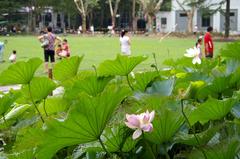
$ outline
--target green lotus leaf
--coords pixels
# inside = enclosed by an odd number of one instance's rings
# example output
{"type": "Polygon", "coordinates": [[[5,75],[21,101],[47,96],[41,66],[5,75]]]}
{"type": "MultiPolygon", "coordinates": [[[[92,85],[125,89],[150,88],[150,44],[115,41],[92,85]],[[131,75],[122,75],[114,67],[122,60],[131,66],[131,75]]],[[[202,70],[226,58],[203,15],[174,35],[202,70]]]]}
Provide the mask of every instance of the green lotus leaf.
{"type": "Polygon", "coordinates": [[[53,74],[54,78],[55,79],[62,82],[72,78],[77,75],[79,67],[80,64],[84,56],[78,57],[79,56],[74,56],[68,59],[64,59],[60,62],[55,65],[53,70],[53,74]]]}
{"type": "Polygon", "coordinates": [[[200,133],[196,133],[197,138],[198,138],[199,143],[198,143],[194,135],[195,134],[188,134],[181,132],[178,134],[177,135],[175,139],[173,140],[177,143],[178,143],[194,146],[199,146],[199,144],[200,142],[200,145],[204,145],[208,143],[220,129],[223,126],[219,125],[216,125],[218,126],[212,127],[210,128],[205,131],[204,131],[200,133]]]}
{"type": "Polygon", "coordinates": [[[231,59],[240,60],[240,54],[239,56],[240,48],[240,44],[239,42],[235,42],[233,43],[227,44],[224,48],[220,50],[220,54],[224,57],[230,58],[231,59]]]}
{"type": "Polygon", "coordinates": [[[157,112],[154,119],[153,124],[153,132],[144,134],[147,139],[152,142],[156,144],[162,144],[162,143],[171,141],[184,122],[184,119],[180,112],[174,111],[169,110],[165,108],[166,109],[161,109],[160,112],[157,112]]]}
{"type": "MultiPolygon", "coordinates": [[[[239,145],[239,141],[235,140],[225,141],[217,145],[211,146],[211,147],[209,146],[203,149],[205,153],[207,158],[210,159],[235,159],[240,149],[239,145]]],[[[193,151],[188,157],[188,159],[204,159],[203,153],[198,150],[197,151],[193,151]]]]}
{"type": "Polygon", "coordinates": [[[100,64],[98,68],[99,77],[100,76],[116,76],[114,75],[126,76],[139,64],[147,59],[147,57],[145,56],[138,56],[134,57],[130,56],[126,56],[118,54],[116,59],[114,60],[107,60],[100,64]]]}
{"type": "Polygon", "coordinates": [[[103,143],[105,144],[108,151],[111,152],[129,152],[134,148],[137,143],[137,140],[133,140],[132,138],[132,134],[129,131],[129,129],[120,125],[121,126],[114,126],[110,128],[105,129],[103,135],[106,141],[103,143]]]}
{"type": "Polygon", "coordinates": [[[87,94],[92,96],[96,96],[104,90],[107,85],[107,84],[114,78],[110,76],[108,77],[102,77],[90,76],[88,77],[84,78],[86,79],[76,81],[72,88],[70,89],[66,92],[68,96],[70,96],[74,97],[80,93],[83,92],[87,93],[87,94]]]}
{"type": "Polygon", "coordinates": [[[5,96],[0,97],[0,114],[1,116],[5,114],[13,104],[18,97],[18,94],[15,94],[11,92],[8,92],[10,93],[3,95],[5,96]]]}
{"type": "Polygon", "coordinates": [[[136,73],[135,75],[135,79],[134,79],[135,81],[133,86],[135,90],[139,90],[143,92],[145,91],[148,85],[149,84],[157,77],[159,76],[158,72],[154,71],[156,72],[148,72],[136,73]]]}
{"type": "Polygon", "coordinates": [[[204,103],[199,106],[190,114],[189,118],[189,122],[193,125],[198,121],[203,124],[209,121],[210,120],[217,120],[222,118],[228,114],[231,110],[234,105],[235,105],[236,101],[233,99],[229,99],[219,100],[211,98],[204,103]]]}
{"type": "Polygon", "coordinates": [[[44,100],[39,106],[39,112],[40,110],[41,114],[43,114],[47,113],[49,115],[56,113],[63,112],[67,110],[70,106],[70,103],[63,99],[64,98],[57,97],[53,97],[51,98],[47,98],[45,101],[45,111],[44,108],[44,100]]]}
{"type": "Polygon", "coordinates": [[[55,83],[53,81],[46,77],[34,77],[30,83],[30,85],[26,85],[23,87],[23,91],[25,96],[28,100],[32,100],[32,98],[35,102],[47,98],[47,96],[51,94],[53,90],[57,87],[55,83]],[[29,92],[30,90],[31,94],[30,96],[29,92]]]}
{"type": "Polygon", "coordinates": [[[186,91],[186,92],[183,96],[184,99],[195,99],[196,97],[197,92],[202,88],[204,87],[205,83],[204,81],[194,81],[196,82],[191,82],[189,86],[186,91]]]}
{"type": "Polygon", "coordinates": [[[31,106],[27,104],[24,105],[16,106],[9,112],[5,115],[5,120],[9,120],[14,119],[18,117],[23,114],[26,110],[28,110],[31,106]]]}
{"type": "Polygon", "coordinates": [[[34,150],[25,150],[21,152],[16,153],[18,152],[12,153],[14,154],[10,154],[6,157],[8,157],[8,159],[33,159],[34,157],[34,150]]]}
{"type": "Polygon", "coordinates": [[[197,96],[199,97],[197,98],[205,98],[209,96],[215,97],[217,98],[221,97],[221,94],[229,88],[230,76],[226,77],[218,77],[213,80],[212,83],[206,86],[198,92],[197,96]]]}
{"type": "Polygon", "coordinates": [[[167,80],[161,81],[157,81],[153,83],[151,87],[147,88],[147,91],[146,92],[150,94],[155,94],[163,96],[171,96],[172,93],[174,88],[175,82],[175,80],[173,79],[169,79],[167,80]]]}
{"type": "Polygon", "coordinates": [[[86,143],[97,140],[101,135],[106,126],[113,114],[113,113],[122,100],[127,96],[130,91],[124,88],[118,89],[120,88],[113,88],[111,87],[98,96],[94,97],[84,94],[80,97],[79,102],[74,105],[70,111],[67,117],[64,121],[60,120],[53,120],[47,123],[46,128],[44,131],[39,149],[38,148],[37,158],[44,159],[49,159],[60,149],[67,146],[78,144],[86,143]]]}
{"type": "Polygon", "coordinates": [[[4,85],[19,84],[28,84],[32,79],[34,75],[34,74],[39,66],[41,65],[42,61],[38,58],[33,58],[26,62],[17,62],[17,63],[10,66],[9,67],[7,70],[3,71],[0,75],[0,85],[4,85]]]}

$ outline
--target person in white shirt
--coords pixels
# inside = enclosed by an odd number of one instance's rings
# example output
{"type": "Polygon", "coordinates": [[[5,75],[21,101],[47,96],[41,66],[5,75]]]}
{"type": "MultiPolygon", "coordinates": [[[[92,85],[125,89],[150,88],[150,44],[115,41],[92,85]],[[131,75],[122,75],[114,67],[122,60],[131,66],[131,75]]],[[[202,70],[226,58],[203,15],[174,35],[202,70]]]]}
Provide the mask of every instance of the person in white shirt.
{"type": "Polygon", "coordinates": [[[9,58],[9,61],[13,63],[16,62],[16,50],[13,50],[13,51],[9,58]]]}
{"type": "Polygon", "coordinates": [[[130,45],[131,43],[130,44],[130,39],[127,34],[128,34],[128,31],[124,30],[122,30],[120,38],[121,51],[123,55],[127,55],[127,56],[131,55],[130,45]]]}

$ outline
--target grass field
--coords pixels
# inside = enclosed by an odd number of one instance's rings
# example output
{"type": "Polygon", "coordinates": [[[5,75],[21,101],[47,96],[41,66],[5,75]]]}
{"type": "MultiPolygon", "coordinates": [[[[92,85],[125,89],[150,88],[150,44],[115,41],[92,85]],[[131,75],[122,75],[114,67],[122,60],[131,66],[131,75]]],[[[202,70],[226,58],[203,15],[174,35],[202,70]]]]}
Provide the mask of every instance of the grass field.
{"type": "MultiPolygon", "coordinates": [[[[138,69],[149,69],[151,64],[153,63],[152,52],[156,53],[158,61],[157,61],[160,66],[163,66],[162,63],[165,59],[172,58],[178,58],[182,57],[186,49],[194,46],[195,39],[185,38],[167,38],[160,42],[160,37],[153,37],[155,38],[147,37],[131,37],[132,43],[131,49],[133,56],[138,55],[145,55],[149,56],[148,60],[139,66],[138,69]]],[[[71,55],[85,55],[84,59],[81,65],[81,69],[91,69],[93,64],[97,66],[100,63],[107,59],[114,59],[119,52],[120,54],[120,48],[119,41],[118,37],[96,36],[98,37],[87,37],[67,36],[71,50],[71,55]]],[[[41,47],[39,42],[35,36],[18,36],[14,37],[0,37],[0,41],[3,41],[4,39],[8,40],[8,44],[6,46],[4,57],[6,61],[5,63],[0,63],[0,72],[7,68],[11,64],[7,60],[12,50],[17,50],[17,61],[23,60],[27,60],[33,57],[39,57],[43,60],[43,51],[41,47]]],[[[224,43],[215,43],[215,55],[218,54],[220,48],[224,46],[224,43]]]]}

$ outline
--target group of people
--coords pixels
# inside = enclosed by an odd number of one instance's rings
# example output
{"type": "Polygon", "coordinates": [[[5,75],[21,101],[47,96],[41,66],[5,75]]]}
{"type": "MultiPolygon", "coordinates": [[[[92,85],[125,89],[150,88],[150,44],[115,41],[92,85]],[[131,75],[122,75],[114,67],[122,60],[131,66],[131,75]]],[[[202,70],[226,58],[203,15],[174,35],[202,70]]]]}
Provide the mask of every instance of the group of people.
{"type": "Polygon", "coordinates": [[[213,58],[214,46],[211,33],[212,33],[213,29],[211,26],[207,28],[207,31],[204,36],[204,38],[203,40],[203,36],[199,36],[195,46],[197,48],[200,50],[200,58],[203,57],[201,50],[202,50],[202,44],[204,40],[205,55],[206,58],[213,58]]]}
{"type": "MultiPolygon", "coordinates": [[[[204,40],[205,53],[205,57],[208,58],[212,58],[213,56],[214,46],[211,33],[212,33],[213,29],[210,25],[207,29],[207,31],[203,39],[203,36],[199,36],[195,45],[195,47],[199,49],[200,51],[200,56],[203,57],[202,52],[202,44],[204,40]]],[[[120,40],[121,51],[123,55],[127,55],[127,56],[131,55],[131,51],[130,46],[131,44],[130,39],[126,30],[122,30],[121,33],[119,41],[120,40]]]]}
{"type": "MultiPolygon", "coordinates": [[[[7,40],[6,40],[3,42],[0,41],[0,62],[4,62],[3,55],[5,47],[6,43],[7,45],[7,40]]],[[[9,58],[9,61],[13,63],[16,61],[16,52],[17,54],[16,50],[13,50],[9,58]]]]}
{"type": "MultiPolygon", "coordinates": [[[[66,58],[70,57],[70,51],[67,39],[62,40],[61,38],[52,33],[52,29],[53,28],[49,27],[47,29],[47,33],[38,37],[38,38],[41,42],[41,45],[44,51],[45,71],[48,72],[49,64],[49,58],[51,63],[53,65],[55,61],[55,55],[57,55],[59,59],[66,58]],[[56,49],[55,47],[56,43],[58,44],[56,49]]],[[[203,36],[199,36],[195,47],[199,48],[201,51],[202,44],[204,40],[205,53],[205,57],[207,58],[211,58],[213,57],[214,45],[212,39],[211,33],[214,29],[212,27],[208,27],[203,39],[203,36]]],[[[128,35],[128,31],[126,30],[122,30],[121,32],[119,42],[120,40],[121,51],[123,55],[130,56],[131,54],[131,45],[130,38],[128,35]]],[[[16,50],[13,50],[12,54],[10,55],[9,59],[12,63],[16,61],[16,54],[17,54],[16,50]]],[[[0,56],[4,49],[4,43],[0,42],[0,56]]],[[[202,53],[200,55],[202,58],[202,53]]]]}
{"type": "Polygon", "coordinates": [[[47,33],[38,37],[41,43],[41,47],[43,48],[44,52],[45,71],[46,72],[48,72],[49,68],[49,58],[53,68],[53,65],[55,61],[55,54],[60,58],[58,59],[66,58],[70,57],[70,50],[67,39],[62,40],[61,38],[52,33],[52,27],[47,27],[47,33]],[[55,48],[55,44],[58,43],[57,48],[55,48]]]}

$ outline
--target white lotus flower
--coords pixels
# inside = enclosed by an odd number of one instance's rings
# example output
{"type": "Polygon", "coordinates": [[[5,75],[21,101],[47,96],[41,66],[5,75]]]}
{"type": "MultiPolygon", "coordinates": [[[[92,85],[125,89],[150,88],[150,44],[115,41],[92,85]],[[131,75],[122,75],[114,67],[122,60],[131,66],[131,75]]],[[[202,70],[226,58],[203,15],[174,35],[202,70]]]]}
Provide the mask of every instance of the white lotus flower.
{"type": "Polygon", "coordinates": [[[201,64],[200,53],[201,53],[199,48],[194,47],[194,48],[187,49],[185,54],[183,55],[190,58],[193,58],[192,63],[194,64],[199,63],[197,64],[201,64]]]}

